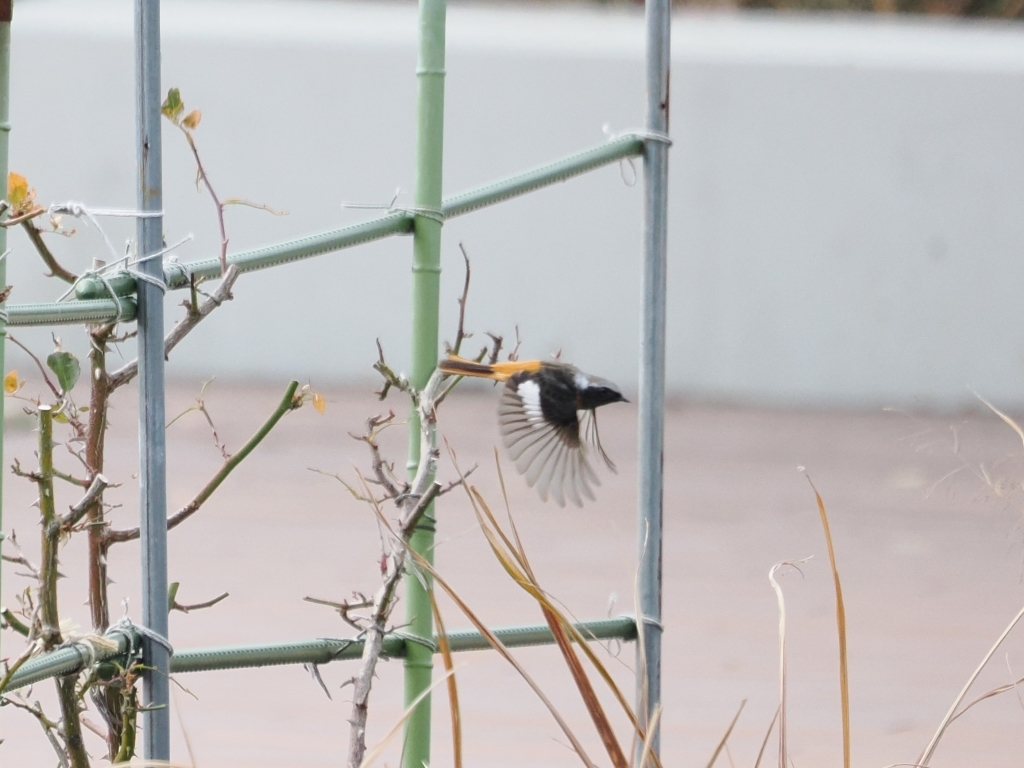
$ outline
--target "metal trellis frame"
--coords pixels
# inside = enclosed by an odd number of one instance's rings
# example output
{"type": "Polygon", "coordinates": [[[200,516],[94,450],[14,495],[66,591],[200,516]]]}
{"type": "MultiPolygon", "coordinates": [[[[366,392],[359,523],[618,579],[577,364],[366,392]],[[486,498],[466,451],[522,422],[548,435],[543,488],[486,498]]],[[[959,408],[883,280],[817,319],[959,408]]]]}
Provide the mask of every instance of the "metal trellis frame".
{"type": "MultiPolygon", "coordinates": [[[[411,384],[421,388],[437,365],[441,234],[444,221],[627,158],[641,156],[644,162],[644,232],[639,400],[638,615],[581,622],[577,629],[590,639],[637,640],[637,712],[645,728],[661,702],[662,496],[670,37],[671,0],[646,0],[647,131],[623,135],[598,146],[497,182],[442,200],[446,0],[420,0],[417,117],[417,169],[414,208],[393,210],[370,221],[227,256],[243,272],[275,266],[400,234],[413,235],[413,340],[411,384]]],[[[163,292],[187,287],[193,278],[219,277],[222,268],[218,259],[163,264],[161,216],[140,217],[137,234],[141,276],[125,271],[104,279],[80,279],[73,301],[0,306],[0,334],[6,327],[137,320],[139,341],[140,471],[143,610],[141,629],[119,627],[107,634],[114,646],[103,652],[79,642],[28,661],[10,678],[8,691],[124,656],[140,644],[148,671],[144,677],[144,758],[170,760],[168,673],[303,663],[319,664],[360,657],[362,640],[322,640],[171,652],[167,639],[166,464],[164,421],[163,292]]],[[[159,0],[135,0],[138,202],[141,211],[162,213],[159,0]]],[[[430,688],[436,641],[426,583],[407,577],[407,625],[404,634],[385,638],[384,655],[405,658],[405,697],[407,705],[430,688]]],[[[0,0],[0,179],[8,175],[11,0],[0,0]]],[[[425,695],[407,723],[402,768],[419,768],[430,763],[430,698],[425,695]]],[[[507,646],[553,643],[549,627],[538,625],[493,630],[507,646]]],[[[490,648],[479,631],[458,631],[447,634],[453,652],[490,648]]],[[[413,548],[432,558],[434,518],[431,512],[412,538],[413,548]]],[[[414,410],[410,425],[409,468],[418,466],[419,431],[414,410]]],[[[0,257],[0,286],[6,285],[5,261],[0,257]]],[[[0,228],[0,253],[6,249],[6,228],[0,228]]],[[[0,466],[3,444],[0,420],[0,466]]],[[[0,342],[0,369],[5,345],[0,342]]]]}

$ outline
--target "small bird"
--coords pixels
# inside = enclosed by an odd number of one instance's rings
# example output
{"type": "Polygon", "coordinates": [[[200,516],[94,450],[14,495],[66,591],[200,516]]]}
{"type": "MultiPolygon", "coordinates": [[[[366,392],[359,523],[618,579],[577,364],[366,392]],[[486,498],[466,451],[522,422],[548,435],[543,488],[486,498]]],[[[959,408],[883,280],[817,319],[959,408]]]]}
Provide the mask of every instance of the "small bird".
{"type": "Polygon", "coordinates": [[[455,375],[478,377],[507,382],[499,406],[499,422],[502,439],[516,466],[531,487],[536,486],[543,501],[551,497],[562,508],[567,500],[582,508],[584,497],[594,500],[592,488],[600,483],[588,460],[588,446],[592,446],[610,470],[615,472],[615,466],[601,446],[595,414],[596,408],[613,402],[628,402],[616,385],[609,381],[585,373],[570,364],[537,360],[501,362],[492,364],[481,363],[450,355],[437,366],[442,372],[455,375]]]}

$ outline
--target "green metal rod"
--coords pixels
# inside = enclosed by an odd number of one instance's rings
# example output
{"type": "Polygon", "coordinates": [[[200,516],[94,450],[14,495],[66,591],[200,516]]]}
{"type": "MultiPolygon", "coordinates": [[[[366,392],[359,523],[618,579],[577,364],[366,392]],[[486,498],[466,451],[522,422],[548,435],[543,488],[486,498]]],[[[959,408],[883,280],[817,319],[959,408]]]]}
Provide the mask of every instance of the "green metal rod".
{"type": "MultiPolygon", "coordinates": [[[[577,176],[611,163],[643,154],[645,140],[636,134],[627,134],[603,144],[499,181],[487,184],[445,199],[440,207],[445,219],[454,218],[577,176]]],[[[357,224],[270,246],[229,255],[228,262],[237,265],[242,272],[257,270],[348,248],[394,235],[412,233],[415,215],[402,209],[387,215],[357,224]]],[[[82,279],[76,288],[76,297],[81,300],[109,298],[108,284],[117,296],[132,295],[135,290],[135,278],[126,272],[110,275],[106,283],[94,278],[82,279]]],[[[165,280],[171,289],[187,288],[190,283],[189,274],[204,279],[220,277],[219,259],[205,259],[180,265],[168,264],[165,269],[165,280]]],[[[55,319],[48,322],[73,322],[55,319]]]]}
{"type": "Polygon", "coordinates": [[[445,218],[452,218],[561,182],[611,163],[643,154],[645,139],[635,134],[626,134],[608,142],[522,173],[445,199],[442,208],[445,218]]]}
{"type": "MultiPolygon", "coordinates": [[[[439,340],[439,306],[441,259],[443,148],[446,16],[446,0],[419,0],[419,41],[417,71],[417,126],[415,204],[417,210],[413,238],[411,384],[421,391],[437,366],[439,340]]],[[[431,724],[431,696],[433,649],[420,642],[411,641],[406,644],[404,691],[405,707],[414,707],[405,723],[401,768],[421,768],[430,764],[431,724]]],[[[428,573],[405,576],[407,634],[415,638],[433,639],[432,580],[428,573]]],[[[409,539],[410,548],[433,564],[436,520],[432,504],[409,539]]],[[[409,442],[407,468],[411,476],[416,473],[420,458],[420,422],[417,410],[412,408],[409,421],[409,442]]]]}
{"type": "Polygon", "coordinates": [[[116,644],[115,648],[104,650],[100,649],[90,652],[90,648],[84,643],[79,643],[33,658],[21,666],[12,677],[4,693],[28,686],[49,678],[77,672],[94,662],[100,662],[127,655],[133,644],[125,633],[118,632],[106,635],[104,639],[112,641],[116,644]]]}
{"type": "MultiPolygon", "coordinates": [[[[127,296],[120,299],[122,313],[118,314],[118,305],[111,299],[11,305],[6,308],[9,316],[8,325],[17,327],[90,322],[106,322],[116,320],[129,321],[135,320],[136,304],[134,297],[127,296]]],[[[0,232],[6,232],[0,227],[0,232]]]]}
{"type": "MultiPolygon", "coordinates": [[[[358,659],[362,654],[363,640],[318,639],[309,641],[175,651],[171,658],[170,669],[172,673],[180,673],[312,663],[325,664],[335,661],[358,659]]],[[[39,656],[25,663],[12,677],[7,692],[31,685],[49,678],[79,671],[94,661],[99,662],[126,656],[130,649],[129,637],[119,632],[105,635],[117,644],[116,649],[97,652],[91,660],[87,646],[80,643],[39,656]]],[[[637,639],[636,619],[628,615],[611,618],[580,622],[573,624],[584,637],[595,640],[617,639],[628,642],[637,639]]],[[[509,648],[553,644],[553,637],[547,624],[498,628],[492,631],[509,648]]],[[[452,652],[486,650],[492,648],[487,639],[476,630],[465,629],[452,632],[447,636],[452,652]]],[[[384,638],[384,654],[394,659],[406,656],[406,638],[398,633],[384,638]]],[[[438,638],[434,637],[430,651],[438,653],[438,638]]]]}

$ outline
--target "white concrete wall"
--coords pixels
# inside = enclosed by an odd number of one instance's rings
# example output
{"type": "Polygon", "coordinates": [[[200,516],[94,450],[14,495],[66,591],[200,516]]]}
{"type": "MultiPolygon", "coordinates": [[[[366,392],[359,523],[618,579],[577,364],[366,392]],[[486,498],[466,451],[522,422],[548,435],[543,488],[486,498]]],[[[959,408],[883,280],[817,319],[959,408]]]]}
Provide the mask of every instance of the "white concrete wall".
{"type": "MultiPolygon", "coordinates": [[[[675,23],[670,238],[669,387],[680,395],[745,402],[953,407],[973,401],[968,386],[1006,405],[1024,406],[1024,141],[1024,27],[928,20],[682,15],[675,23]]],[[[181,87],[186,104],[204,110],[197,138],[217,191],[289,210],[287,218],[239,208],[228,213],[233,250],[339,226],[373,214],[341,209],[341,202],[387,202],[399,186],[409,206],[413,187],[416,11],[411,3],[165,1],[164,84],[181,87]]],[[[643,33],[640,14],[614,8],[456,5],[449,10],[445,189],[450,194],[603,141],[603,124],[617,132],[642,125],[643,33]]],[[[461,272],[457,243],[464,242],[474,261],[474,282],[468,320],[471,328],[507,333],[519,323],[527,355],[543,356],[561,347],[568,359],[631,388],[637,369],[641,192],[610,167],[566,184],[450,222],[444,228],[444,330],[453,334],[461,272]]],[[[11,167],[26,174],[46,202],[73,199],[100,206],[131,206],[134,198],[131,2],[27,0],[17,3],[14,30],[11,167]]],[[[399,368],[408,358],[409,238],[399,238],[242,278],[235,302],[206,323],[172,358],[170,375],[351,380],[368,374],[379,335],[399,368]]],[[[215,255],[218,237],[211,202],[193,189],[193,167],[181,136],[165,132],[166,237],[196,236],[179,254],[184,260],[215,255]]],[[[15,301],[50,300],[61,291],[43,280],[27,241],[17,234],[10,267],[15,301]]],[[[83,226],[78,237],[57,244],[68,263],[80,269],[105,249],[96,233],[83,226]]],[[[121,244],[133,229],[122,221],[107,227],[121,244]]],[[[47,334],[19,332],[45,347],[47,334]]]]}

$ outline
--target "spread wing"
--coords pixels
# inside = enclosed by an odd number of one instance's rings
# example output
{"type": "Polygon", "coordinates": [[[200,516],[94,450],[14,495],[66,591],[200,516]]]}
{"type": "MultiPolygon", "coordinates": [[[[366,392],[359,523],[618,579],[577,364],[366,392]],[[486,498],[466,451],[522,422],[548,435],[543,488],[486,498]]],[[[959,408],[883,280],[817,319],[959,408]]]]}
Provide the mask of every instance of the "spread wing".
{"type": "MultiPolygon", "coordinates": [[[[499,407],[499,423],[503,441],[519,472],[525,476],[528,486],[536,486],[542,499],[546,501],[550,495],[559,506],[564,506],[567,499],[577,506],[583,506],[582,497],[594,499],[592,487],[601,484],[588,461],[586,445],[580,438],[580,424],[576,414],[557,423],[546,418],[541,407],[539,385],[530,378],[517,380],[509,380],[503,392],[499,407]]],[[[596,436],[596,423],[592,434],[596,436]]]]}

